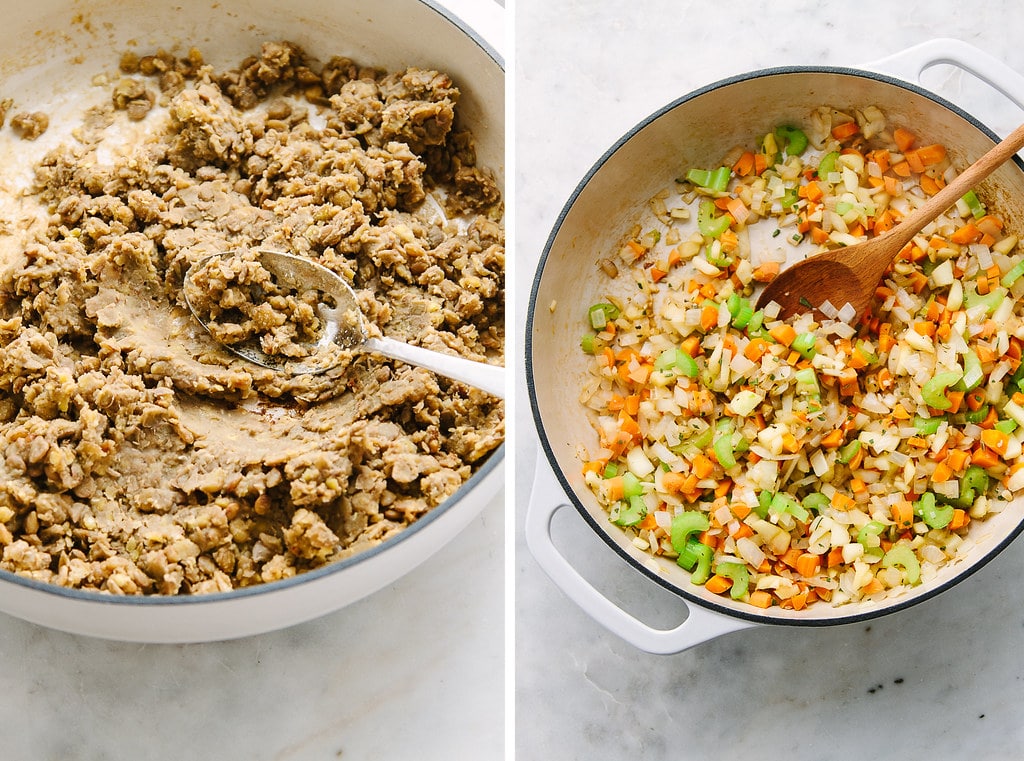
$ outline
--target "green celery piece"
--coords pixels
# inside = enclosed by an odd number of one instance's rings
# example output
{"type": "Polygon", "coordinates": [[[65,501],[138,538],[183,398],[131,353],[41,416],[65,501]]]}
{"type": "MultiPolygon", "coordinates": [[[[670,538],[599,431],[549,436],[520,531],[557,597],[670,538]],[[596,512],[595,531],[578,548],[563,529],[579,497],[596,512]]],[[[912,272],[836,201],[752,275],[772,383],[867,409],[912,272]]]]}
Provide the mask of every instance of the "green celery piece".
{"type": "Polygon", "coordinates": [[[626,503],[627,507],[619,510],[618,516],[613,521],[616,525],[627,527],[635,525],[641,521],[646,515],[647,511],[646,504],[640,496],[631,496],[626,503]]]}
{"type": "Polygon", "coordinates": [[[809,332],[805,332],[797,335],[793,340],[790,346],[792,350],[797,351],[800,355],[809,360],[813,358],[817,352],[815,347],[816,339],[815,335],[809,332]]]}
{"type": "Polygon", "coordinates": [[[713,170],[697,169],[691,169],[687,172],[686,179],[692,183],[713,192],[723,192],[727,189],[731,171],[728,167],[723,166],[713,170]]]}
{"type": "Polygon", "coordinates": [[[788,513],[794,516],[798,521],[805,522],[809,519],[810,513],[802,505],[792,498],[782,492],[778,492],[773,497],[770,506],[770,510],[779,514],[784,513],[788,513]]]}
{"type": "Polygon", "coordinates": [[[824,494],[820,492],[812,492],[804,497],[802,504],[805,509],[815,512],[820,512],[830,506],[831,502],[829,498],[824,494]]]}
{"type": "Polygon", "coordinates": [[[860,451],[861,445],[859,439],[854,439],[841,446],[837,454],[837,461],[843,464],[849,464],[860,451]]]}
{"type": "Polygon", "coordinates": [[[877,521],[870,521],[858,531],[856,539],[857,542],[863,545],[866,549],[880,546],[880,535],[885,529],[885,525],[877,521]]]}
{"type": "Polygon", "coordinates": [[[964,368],[963,381],[965,386],[964,390],[969,391],[973,390],[979,386],[984,378],[984,374],[980,360],[977,354],[972,349],[968,348],[967,352],[964,356],[964,368]]]}
{"type": "Polygon", "coordinates": [[[944,372],[937,374],[932,378],[924,383],[921,390],[922,398],[926,404],[935,409],[942,410],[950,408],[952,404],[945,394],[946,389],[960,381],[963,376],[961,372],[944,372]]]}
{"type": "Polygon", "coordinates": [[[963,304],[964,308],[968,310],[980,305],[985,305],[987,315],[992,315],[1006,297],[1007,291],[1005,287],[998,287],[991,290],[988,294],[982,295],[978,294],[974,287],[964,288],[963,304]]]}
{"type": "Polygon", "coordinates": [[[781,206],[785,209],[788,209],[795,205],[799,199],[799,195],[797,189],[793,188],[786,188],[780,201],[781,206]]]}
{"type": "Polygon", "coordinates": [[[603,474],[604,479],[612,478],[618,475],[619,470],[618,466],[614,463],[608,463],[605,467],[603,474]]]}
{"type": "Polygon", "coordinates": [[[752,509],[760,518],[765,519],[769,512],[774,495],[773,493],[767,491],[763,491],[758,494],[758,505],[752,509]]]}
{"type": "Polygon", "coordinates": [[[926,418],[919,416],[915,416],[914,425],[918,432],[924,435],[931,435],[936,433],[941,424],[945,421],[945,417],[941,416],[926,418]]]}
{"type": "Polygon", "coordinates": [[[736,466],[737,462],[732,441],[733,433],[731,431],[722,433],[714,442],[713,448],[716,458],[723,468],[727,470],[736,466]]]}
{"type": "Polygon", "coordinates": [[[737,314],[732,317],[732,326],[740,331],[748,326],[755,312],[753,305],[745,297],[741,302],[737,314]]]}
{"type": "Polygon", "coordinates": [[[827,181],[829,174],[836,171],[837,167],[837,163],[840,155],[838,151],[833,151],[822,155],[817,171],[818,178],[827,181]]]}
{"type": "Polygon", "coordinates": [[[612,304],[606,303],[599,303],[591,306],[588,310],[588,320],[591,326],[596,330],[600,330],[604,328],[608,321],[617,319],[620,314],[620,310],[612,304]]]}
{"type": "Polygon", "coordinates": [[[713,238],[717,238],[729,228],[731,218],[724,214],[716,217],[714,214],[715,206],[712,201],[705,200],[699,204],[697,217],[698,223],[698,230],[702,235],[713,238]]]}
{"type": "Polygon", "coordinates": [[[685,511],[673,517],[670,528],[670,541],[675,552],[681,555],[687,544],[687,540],[695,533],[701,533],[709,528],[710,523],[707,515],[698,511],[685,511]]]}
{"type": "Polygon", "coordinates": [[[584,353],[591,354],[595,354],[603,348],[603,343],[593,334],[587,334],[582,337],[580,343],[581,349],[584,353]]]}
{"type": "Polygon", "coordinates": [[[785,125],[777,127],[774,131],[777,139],[785,141],[785,150],[788,156],[798,156],[807,148],[808,142],[806,134],[801,130],[794,126],[785,125]]]}
{"type": "Polygon", "coordinates": [[[691,574],[691,583],[698,585],[702,585],[710,578],[711,572],[711,568],[714,552],[712,548],[697,542],[699,546],[693,549],[696,559],[696,565],[691,574]]]}
{"type": "Polygon", "coordinates": [[[962,198],[968,207],[972,215],[975,219],[979,219],[987,214],[985,208],[976,194],[975,191],[971,190],[966,193],[962,198]]]}
{"type": "Polygon", "coordinates": [[[1018,427],[1017,423],[1012,419],[1007,418],[998,421],[994,424],[994,428],[1009,435],[1013,433],[1018,427]]]}
{"type": "Polygon", "coordinates": [[[946,527],[952,519],[954,510],[953,505],[937,505],[936,495],[932,492],[925,492],[915,503],[915,511],[931,529],[941,529],[946,527]]]}
{"type": "Polygon", "coordinates": [[[1000,280],[1000,285],[1005,288],[1011,288],[1024,274],[1024,259],[1021,259],[1009,270],[1004,274],[1000,280]]]}
{"type": "Polygon", "coordinates": [[[984,404],[977,410],[967,410],[964,414],[965,423],[981,423],[988,415],[990,405],[984,404]]]}
{"type": "Polygon", "coordinates": [[[716,567],[715,572],[719,575],[732,580],[733,584],[730,591],[731,598],[735,600],[741,599],[748,591],[750,575],[746,566],[740,563],[730,562],[722,562],[716,567]]]}
{"type": "Polygon", "coordinates": [[[920,580],[921,569],[920,563],[912,549],[904,544],[896,544],[883,556],[882,565],[887,568],[896,567],[903,567],[907,583],[915,586],[920,580]]]}
{"type": "Polygon", "coordinates": [[[623,491],[624,497],[629,498],[642,495],[643,491],[643,486],[641,480],[631,472],[627,470],[623,475],[623,491]]]}

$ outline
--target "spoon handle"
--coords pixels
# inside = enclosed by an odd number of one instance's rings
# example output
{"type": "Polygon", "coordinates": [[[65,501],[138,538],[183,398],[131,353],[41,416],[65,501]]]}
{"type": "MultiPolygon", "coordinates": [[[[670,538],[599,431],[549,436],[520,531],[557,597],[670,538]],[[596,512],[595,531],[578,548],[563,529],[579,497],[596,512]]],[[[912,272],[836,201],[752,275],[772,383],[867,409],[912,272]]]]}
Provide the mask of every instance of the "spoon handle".
{"type": "Polygon", "coordinates": [[[377,352],[391,358],[426,368],[446,377],[466,383],[499,398],[505,398],[505,368],[438,352],[404,343],[387,337],[367,339],[363,345],[366,350],[377,352]]]}
{"type": "Polygon", "coordinates": [[[926,225],[957,202],[957,200],[983,180],[997,168],[1024,147],[1024,124],[1022,124],[966,169],[925,203],[905,218],[899,227],[905,231],[898,237],[905,237],[901,244],[900,248],[908,242],[926,225]]]}

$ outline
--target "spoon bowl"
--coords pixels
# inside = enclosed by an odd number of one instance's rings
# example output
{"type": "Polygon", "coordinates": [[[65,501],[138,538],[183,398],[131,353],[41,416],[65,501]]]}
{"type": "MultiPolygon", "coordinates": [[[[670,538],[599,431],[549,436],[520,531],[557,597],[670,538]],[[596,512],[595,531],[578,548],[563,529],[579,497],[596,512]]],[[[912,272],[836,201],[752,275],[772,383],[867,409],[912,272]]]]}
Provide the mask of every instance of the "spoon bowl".
{"type": "Polygon", "coordinates": [[[849,303],[855,313],[854,321],[870,308],[878,285],[888,268],[907,244],[927,225],[1002,164],[1013,157],[1024,145],[1024,125],[1021,125],[887,233],[871,240],[851,246],[819,253],[794,264],[782,272],[764,288],[757,300],[757,309],[775,301],[780,307],[778,316],[782,319],[811,310],[819,310],[826,301],[839,310],[849,303]]]}
{"type": "Polygon", "coordinates": [[[237,258],[240,252],[219,253],[197,261],[187,271],[184,280],[183,295],[192,314],[221,345],[238,356],[260,366],[294,375],[324,372],[339,365],[350,352],[370,352],[425,368],[448,378],[460,381],[503,399],[505,374],[503,367],[434,351],[382,336],[372,338],[354,291],[346,280],[333,271],[310,259],[282,252],[257,250],[254,259],[270,274],[278,286],[299,292],[314,290],[318,292],[317,312],[322,326],[316,340],[302,344],[302,357],[292,357],[266,352],[258,338],[237,342],[226,342],[214,331],[209,318],[189,295],[201,286],[194,280],[200,270],[215,260],[237,258]]]}

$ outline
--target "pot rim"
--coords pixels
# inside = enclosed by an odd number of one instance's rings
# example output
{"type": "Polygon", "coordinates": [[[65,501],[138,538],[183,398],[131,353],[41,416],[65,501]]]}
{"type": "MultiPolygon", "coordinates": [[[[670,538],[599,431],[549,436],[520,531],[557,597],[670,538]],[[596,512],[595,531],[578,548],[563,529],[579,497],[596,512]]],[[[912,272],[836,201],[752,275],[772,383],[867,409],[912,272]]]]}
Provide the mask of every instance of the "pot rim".
{"type": "MultiPolygon", "coordinates": [[[[655,121],[684,103],[726,86],[767,77],[794,74],[835,74],[868,79],[907,90],[930,100],[959,116],[996,143],[1000,137],[972,115],[944,98],[916,84],[882,73],[850,67],[803,65],[788,65],[755,70],[724,78],[701,87],[675,99],[638,122],[603,153],[582,178],[559,213],[543,248],[532,283],[528,305],[524,346],[526,383],[534,426],[543,452],[563,492],[591,529],[619,556],[633,568],[662,587],[692,604],[725,616],[758,624],[818,627],[863,622],[908,608],[930,599],[963,581],[995,558],[1024,531],[1024,518],[987,553],[967,564],[948,580],[916,595],[881,602],[867,611],[823,618],[807,616],[788,618],[734,608],[702,598],[650,569],[633,557],[614,540],[608,527],[594,519],[572,488],[559,465],[542,420],[538,404],[533,368],[533,336],[538,293],[551,250],[564,222],[584,189],[613,155],[636,135],[655,121]]],[[[1018,154],[1012,160],[1024,172],[1024,162],[1018,154]]]]}
{"type": "MultiPolygon", "coordinates": [[[[435,508],[396,535],[375,546],[347,558],[324,565],[282,580],[220,592],[197,595],[147,595],[117,596],[104,592],[66,587],[21,576],[0,568],[0,595],[4,585],[10,584],[60,599],[64,598],[80,602],[128,607],[176,607],[212,604],[278,593],[340,573],[351,567],[370,561],[385,552],[399,547],[406,541],[425,531],[440,518],[452,511],[504,461],[505,445],[504,440],[457,491],[435,508]]],[[[436,0],[414,0],[439,15],[459,30],[479,48],[505,73],[505,59],[487,40],[453,12],[436,0]]]]}
{"type": "Polygon", "coordinates": [[[414,523],[380,544],[351,556],[281,580],[219,592],[191,595],[113,595],[106,592],[66,587],[21,576],[0,568],[0,594],[4,584],[12,584],[59,598],[65,598],[81,602],[129,607],[172,607],[204,605],[283,592],[291,588],[339,574],[349,568],[374,559],[383,553],[397,548],[428,528],[443,516],[456,509],[484,479],[503,464],[505,445],[504,441],[454,494],[414,523]]]}

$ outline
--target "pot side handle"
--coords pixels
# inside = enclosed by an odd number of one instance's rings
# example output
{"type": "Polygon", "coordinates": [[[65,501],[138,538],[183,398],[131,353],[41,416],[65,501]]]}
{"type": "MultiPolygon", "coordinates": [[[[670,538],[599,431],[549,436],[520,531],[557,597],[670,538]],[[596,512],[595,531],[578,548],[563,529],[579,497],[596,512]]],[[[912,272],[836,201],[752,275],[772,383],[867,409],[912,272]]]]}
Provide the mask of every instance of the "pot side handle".
{"type": "Polygon", "coordinates": [[[688,616],[679,626],[666,630],[650,627],[616,605],[583,578],[554,545],[551,534],[551,521],[558,510],[570,507],[555,476],[543,455],[538,452],[534,483],[526,518],[525,535],[528,547],[538,563],[556,585],[572,600],[603,627],[640,650],[655,654],[677,653],[733,631],[749,627],[753,624],[688,605],[688,616]]]}
{"type": "Polygon", "coordinates": [[[866,65],[865,68],[896,76],[915,83],[919,83],[921,74],[931,66],[942,64],[954,65],[976,76],[1004,95],[1019,107],[1024,109],[1024,78],[1004,63],[978,48],[960,40],[951,38],[937,38],[919,44],[866,65]]]}

